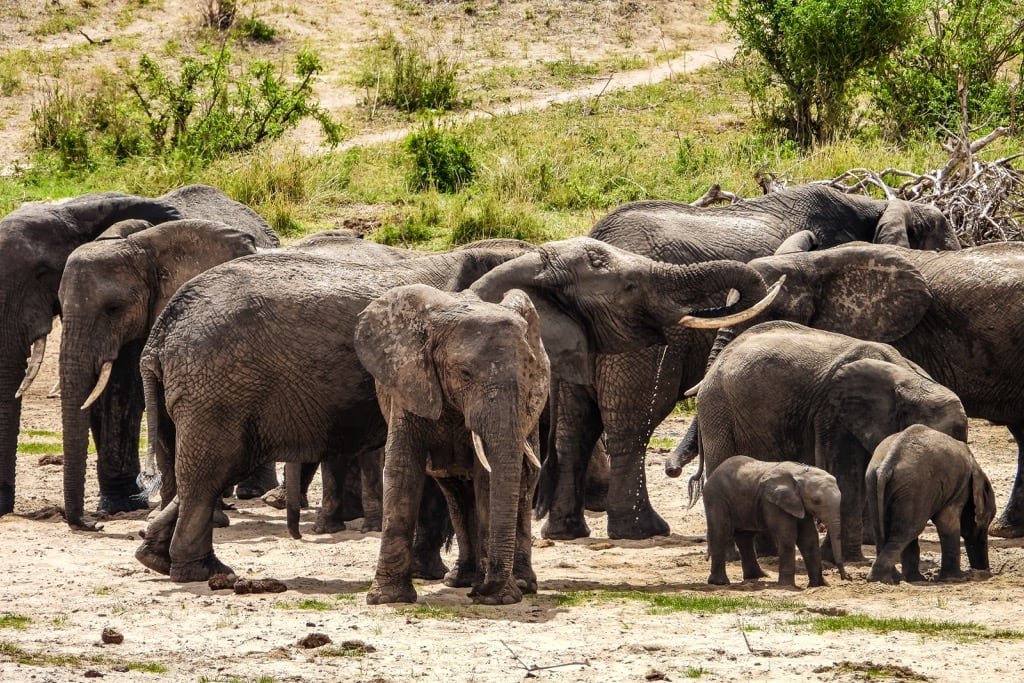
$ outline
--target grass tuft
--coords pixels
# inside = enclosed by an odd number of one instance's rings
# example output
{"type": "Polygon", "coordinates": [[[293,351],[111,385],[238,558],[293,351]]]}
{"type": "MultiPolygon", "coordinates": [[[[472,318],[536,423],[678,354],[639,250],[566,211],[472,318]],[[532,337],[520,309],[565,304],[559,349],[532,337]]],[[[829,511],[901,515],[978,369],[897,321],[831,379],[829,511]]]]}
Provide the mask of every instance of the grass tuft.
{"type": "Polygon", "coordinates": [[[560,607],[571,607],[594,601],[612,601],[631,600],[649,603],[649,613],[664,614],[676,612],[685,612],[703,614],[715,614],[745,611],[776,611],[797,608],[797,604],[784,601],[772,601],[746,597],[721,596],[699,593],[676,594],[647,593],[639,591],[580,591],[560,594],[555,603],[560,607]]]}
{"type": "Polygon", "coordinates": [[[855,630],[865,630],[881,633],[905,632],[929,636],[941,637],[964,641],[1006,639],[1024,639],[1024,632],[1009,630],[992,630],[983,625],[970,622],[938,621],[920,618],[882,618],[865,615],[852,614],[839,616],[823,616],[804,619],[796,619],[789,623],[796,625],[810,625],[817,634],[855,630]]]}
{"type": "Polygon", "coordinates": [[[24,630],[32,620],[28,617],[14,614],[5,614],[0,616],[0,628],[7,628],[19,630],[24,630]]]}

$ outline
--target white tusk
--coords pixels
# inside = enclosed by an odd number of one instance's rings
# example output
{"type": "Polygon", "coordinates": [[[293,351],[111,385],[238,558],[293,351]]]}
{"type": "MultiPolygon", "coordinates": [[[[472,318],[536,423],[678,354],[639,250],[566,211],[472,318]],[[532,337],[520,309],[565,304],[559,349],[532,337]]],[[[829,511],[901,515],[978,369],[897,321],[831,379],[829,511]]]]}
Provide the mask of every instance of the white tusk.
{"type": "Polygon", "coordinates": [[[770,287],[765,297],[749,308],[731,315],[713,318],[705,318],[687,315],[682,318],[676,323],[680,326],[697,329],[714,329],[733,326],[749,320],[770,306],[778,295],[787,276],[782,275],[778,281],[770,287]]]}
{"type": "Polygon", "coordinates": [[[701,383],[700,382],[695,385],[686,391],[683,395],[685,397],[692,397],[696,395],[701,387],[701,383]]]}
{"type": "Polygon", "coordinates": [[[539,469],[541,468],[541,464],[529,441],[524,441],[525,450],[525,454],[528,461],[535,467],[539,469]]]}
{"type": "Polygon", "coordinates": [[[726,306],[730,306],[738,302],[740,298],[740,294],[738,290],[734,289],[730,289],[727,296],[726,302],[726,306]]]}
{"type": "Polygon", "coordinates": [[[81,410],[87,410],[99,397],[103,392],[109,380],[112,368],[112,361],[106,361],[101,368],[97,383],[81,407],[81,410]]]}
{"type": "Polygon", "coordinates": [[[489,473],[491,472],[491,467],[487,459],[484,449],[482,439],[475,431],[471,432],[473,448],[478,459],[485,470],[489,473]]]}
{"type": "Polygon", "coordinates": [[[42,364],[45,352],[46,344],[46,336],[44,335],[36,339],[31,346],[31,354],[24,378],[15,395],[16,399],[20,398],[30,387],[38,373],[42,364]]]}

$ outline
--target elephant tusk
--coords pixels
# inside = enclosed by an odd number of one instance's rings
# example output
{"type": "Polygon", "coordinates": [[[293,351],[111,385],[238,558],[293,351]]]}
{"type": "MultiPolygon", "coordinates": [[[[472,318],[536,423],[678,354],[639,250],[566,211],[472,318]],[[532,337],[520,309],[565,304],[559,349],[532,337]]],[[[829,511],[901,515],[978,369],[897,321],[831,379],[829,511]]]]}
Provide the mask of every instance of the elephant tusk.
{"type": "Polygon", "coordinates": [[[731,306],[738,302],[740,298],[740,294],[738,290],[734,289],[730,289],[727,295],[726,306],[731,306]]]}
{"type": "Polygon", "coordinates": [[[786,277],[784,274],[775,284],[770,287],[765,297],[747,309],[731,315],[713,318],[704,318],[690,315],[684,316],[677,322],[679,326],[697,329],[714,329],[733,326],[744,322],[754,317],[771,305],[779,293],[786,277]]]}
{"type": "Polygon", "coordinates": [[[492,471],[484,450],[482,439],[475,431],[471,432],[473,448],[478,459],[485,470],[489,473],[492,471]]]}
{"type": "Polygon", "coordinates": [[[541,463],[528,440],[524,442],[525,450],[525,455],[528,461],[535,467],[539,469],[541,468],[541,463]]]}
{"type": "Polygon", "coordinates": [[[684,392],[683,396],[687,398],[695,396],[698,392],[701,386],[701,382],[699,382],[689,389],[685,392],[684,392]]]}
{"type": "Polygon", "coordinates": [[[16,399],[21,398],[24,393],[28,390],[36,377],[42,364],[46,347],[46,336],[44,335],[36,339],[31,346],[31,354],[28,366],[26,370],[25,376],[15,395],[16,399]]]}
{"type": "Polygon", "coordinates": [[[102,367],[96,384],[92,391],[81,406],[81,410],[86,410],[90,408],[92,404],[96,401],[103,392],[109,380],[112,368],[112,361],[105,361],[102,367]]]}

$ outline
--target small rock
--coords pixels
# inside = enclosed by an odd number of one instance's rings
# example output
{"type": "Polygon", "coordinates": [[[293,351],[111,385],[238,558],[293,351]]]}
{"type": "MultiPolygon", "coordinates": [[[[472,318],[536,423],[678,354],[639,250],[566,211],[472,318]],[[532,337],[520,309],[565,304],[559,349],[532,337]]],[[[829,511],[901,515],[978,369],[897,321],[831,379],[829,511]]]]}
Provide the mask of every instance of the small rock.
{"type": "Polygon", "coordinates": [[[117,629],[110,627],[106,627],[102,630],[101,637],[102,642],[106,644],[121,644],[124,640],[123,634],[117,629]]]}
{"type": "Polygon", "coordinates": [[[64,458],[63,455],[57,454],[48,454],[40,457],[37,463],[38,466],[53,465],[58,465],[63,466],[64,462],[64,458]]]}
{"type": "Polygon", "coordinates": [[[122,673],[130,671],[130,667],[126,664],[117,664],[112,667],[113,671],[117,672],[122,673]]]}
{"type": "Polygon", "coordinates": [[[208,585],[211,590],[221,590],[232,589],[238,579],[236,575],[220,574],[214,574],[208,581],[208,585]]]}
{"type": "Polygon", "coordinates": [[[550,547],[554,545],[554,541],[550,539],[545,539],[534,539],[532,542],[532,546],[538,548],[543,548],[550,547]]]}
{"type": "Polygon", "coordinates": [[[305,626],[308,627],[314,627],[316,626],[315,622],[306,622],[305,626]]]}
{"type": "Polygon", "coordinates": [[[321,647],[332,642],[332,640],[326,634],[314,632],[307,635],[298,641],[298,645],[304,648],[309,649],[321,647]]]}
{"type": "Polygon", "coordinates": [[[659,670],[651,668],[653,669],[649,669],[645,675],[645,680],[650,681],[670,681],[671,679],[663,672],[659,670]]]}
{"type": "Polygon", "coordinates": [[[281,581],[271,578],[248,580],[246,579],[240,579],[236,581],[233,587],[236,594],[259,593],[279,593],[287,591],[287,586],[281,581]]]}
{"type": "Polygon", "coordinates": [[[344,641],[341,646],[343,650],[362,653],[370,653],[378,651],[374,646],[367,644],[361,640],[354,639],[344,641]]]}
{"type": "Polygon", "coordinates": [[[96,670],[88,670],[83,674],[85,678],[97,678],[104,677],[102,673],[96,670]]]}
{"type": "Polygon", "coordinates": [[[614,547],[614,545],[610,543],[606,542],[599,542],[585,546],[589,549],[595,551],[600,551],[610,549],[614,547]]]}

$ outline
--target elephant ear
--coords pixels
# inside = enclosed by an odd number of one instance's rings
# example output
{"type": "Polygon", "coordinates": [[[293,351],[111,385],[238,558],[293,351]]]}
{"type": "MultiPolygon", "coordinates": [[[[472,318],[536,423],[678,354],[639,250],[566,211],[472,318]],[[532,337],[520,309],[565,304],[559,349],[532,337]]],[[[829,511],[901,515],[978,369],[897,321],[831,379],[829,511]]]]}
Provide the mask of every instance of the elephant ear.
{"type": "Polygon", "coordinates": [[[542,377],[525,377],[521,386],[530,387],[531,393],[527,401],[529,408],[529,414],[539,418],[548,399],[548,391],[550,384],[550,367],[541,334],[541,321],[530,297],[521,290],[515,289],[509,291],[502,300],[501,305],[516,312],[527,322],[527,341],[535,357],[542,359],[541,365],[544,369],[542,377]]]}
{"type": "Polygon", "coordinates": [[[767,500],[792,516],[801,519],[805,516],[805,509],[795,481],[792,477],[776,477],[768,485],[765,492],[765,496],[767,500]]]}
{"type": "Polygon", "coordinates": [[[558,280],[548,258],[537,250],[505,262],[477,280],[470,289],[486,302],[498,303],[510,289],[520,289],[529,296],[540,318],[540,328],[544,346],[557,379],[571,384],[590,385],[593,379],[591,349],[584,325],[566,311],[548,291],[546,286],[558,280]]]}
{"type": "Polygon", "coordinates": [[[829,386],[828,397],[832,413],[840,423],[861,445],[870,454],[884,438],[897,431],[899,403],[897,392],[899,379],[897,366],[889,362],[866,358],[847,363],[836,371],[829,386]]]}
{"type": "Polygon", "coordinates": [[[932,299],[926,280],[917,268],[895,249],[873,245],[863,245],[838,248],[759,259],[751,263],[767,280],[787,273],[784,296],[773,307],[773,318],[798,322],[807,326],[873,341],[892,342],[902,337],[915,327],[930,307],[932,299]]]}
{"type": "Polygon", "coordinates": [[[450,297],[434,288],[424,285],[409,285],[392,289],[368,305],[360,315],[355,331],[354,344],[358,357],[367,370],[403,410],[433,420],[440,418],[443,407],[443,395],[432,357],[431,322],[432,312],[450,303],[450,297]]]}
{"type": "Polygon", "coordinates": [[[912,204],[904,200],[891,199],[879,219],[874,232],[873,243],[910,247],[910,236],[908,232],[914,217],[912,204]]]}

